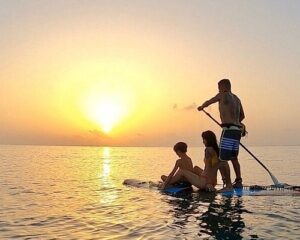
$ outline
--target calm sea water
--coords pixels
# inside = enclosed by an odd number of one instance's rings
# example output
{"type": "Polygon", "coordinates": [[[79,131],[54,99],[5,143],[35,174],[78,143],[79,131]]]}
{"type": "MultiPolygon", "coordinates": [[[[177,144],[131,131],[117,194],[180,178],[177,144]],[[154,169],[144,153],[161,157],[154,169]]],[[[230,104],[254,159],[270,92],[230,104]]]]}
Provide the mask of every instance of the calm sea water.
{"type": "MultiPolygon", "coordinates": [[[[131,188],[122,185],[123,179],[130,178],[157,181],[161,174],[167,174],[171,169],[176,158],[171,148],[118,148],[74,147],[24,146],[0,146],[0,239],[300,239],[300,197],[283,196],[279,197],[266,196],[262,197],[247,196],[239,197],[203,196],[195,193],[183,198],[177,198],[165,195],[155,190],[131,188]]],[[[299,174],[300,170],[300,147],[254,147],[250,148],[269,168],[274,175],[282,182],[300,186],[299,174]]],[[[241,150],[240,156],[244,181],[248,184],[272,184],[271,178],[256,161],[241,150]]],[[[196,165],[203,166],[203,148],[190,148],[189,153],[196,165]]]]}

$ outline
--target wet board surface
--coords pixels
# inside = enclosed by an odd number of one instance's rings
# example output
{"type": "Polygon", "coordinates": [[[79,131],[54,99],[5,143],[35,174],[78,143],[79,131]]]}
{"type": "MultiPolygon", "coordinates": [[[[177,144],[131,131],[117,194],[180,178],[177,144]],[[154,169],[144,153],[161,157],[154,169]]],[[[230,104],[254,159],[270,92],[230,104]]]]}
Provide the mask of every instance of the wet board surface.
{"type": "Polygon", "coordinates": [[[221,194],[223,196],[300,196],[300,192],[286,189],[267,189],[269,190],[262,189],[264,190],[259,189],[235,188],[233,192],[229,192],[219,193],[217,194],[221,194]]]}
{"type": "MultiPolygon", "coordinates": [[[[217,194],[230,197],[231,196],[300,196],[300,191],[288,189],[270,189],[252,189],[248,187],[244,188],[235,188],[233,192],[231,192],[215,193],[217,194]]],[[[197,192],[200,194],[212,194],[214,193],[201,192],[196,190],[191,187],[184,185],[179,185],[177,186],[172,186],[161,191],[161,192],[173,195],[194,192],[192,191],[197,192]]],[[[158,188],[158,183],[153,182],[149,181],[143,181],[135,179],[127,179],[122,183],[125,185],[140,188],[144,188],[160,190],[158,188]]]]}
{"type": "MultiPolygon", "coordinates": [[[[135,179],[127,179],[125,180],[124,180],[123,184],[126,185],[139,188],[151,188],[159,190],[158,187],[158,183],[153,182],[149,181],[143,181],[135,179]]],[[[168,194],[174,195],[186,192],[190,192],[193,191],[193,188],[184,184],[178,184],[180,185],[172,186],[171,186],[161,191],[168,194]]]]}

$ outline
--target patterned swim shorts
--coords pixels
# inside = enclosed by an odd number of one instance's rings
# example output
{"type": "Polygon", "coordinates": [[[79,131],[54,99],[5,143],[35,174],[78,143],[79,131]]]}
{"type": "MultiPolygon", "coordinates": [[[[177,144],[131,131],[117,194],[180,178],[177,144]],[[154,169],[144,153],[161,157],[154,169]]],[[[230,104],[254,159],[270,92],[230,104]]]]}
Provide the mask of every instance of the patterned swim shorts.
{"type": "Polygon", "coordinates": [[[237,127],[233,126],[231,127],[224,127],[222,133],[220,141],[220,152],[219,157],[221,161],[227,161],[232,159],[237,158],[239,151],[239,145],[241,137],[241,130],[237,127]]]}

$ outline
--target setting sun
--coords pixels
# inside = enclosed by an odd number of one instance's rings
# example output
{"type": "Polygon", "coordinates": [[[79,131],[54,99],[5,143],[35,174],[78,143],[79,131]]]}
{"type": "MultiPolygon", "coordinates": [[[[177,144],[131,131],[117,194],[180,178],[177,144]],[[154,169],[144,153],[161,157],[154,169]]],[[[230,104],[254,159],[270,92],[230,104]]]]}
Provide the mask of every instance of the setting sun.
{"type": "Polygon", "coordinates": [[[112,96],[103,96],[95,97],[97,96],[92,96],[88,99],[86,109],[87,107],[87,112],[88,116],[91,120],[97,124],[102,128],[103,132],[108,133],[112,130],[115,125],[118,124],[125,114],[125,109],[126,109],[121,100],[116,96],[110,95],[112,96]]]}

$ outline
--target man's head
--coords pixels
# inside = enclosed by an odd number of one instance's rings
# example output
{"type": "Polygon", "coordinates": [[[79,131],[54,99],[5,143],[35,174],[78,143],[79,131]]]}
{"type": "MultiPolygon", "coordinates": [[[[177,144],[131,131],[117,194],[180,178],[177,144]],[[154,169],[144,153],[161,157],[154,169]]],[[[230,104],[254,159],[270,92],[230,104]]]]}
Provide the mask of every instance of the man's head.
{"type": "Polygon", "coordinates": [[[218,87],[220,92],[224,92],[231,91],[231,84],[229,79],[223,79],[218,82],[218,87]]]}
{"type": "Polygon", "coordinates": [[[187,151],[187,144],[183,142],[179,142],[175,144],[173,148],[173,149],[176,153],[178,156],[180,153],[184,153],[184,155],[187,151]]]}

